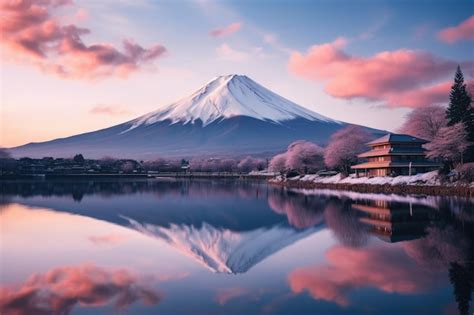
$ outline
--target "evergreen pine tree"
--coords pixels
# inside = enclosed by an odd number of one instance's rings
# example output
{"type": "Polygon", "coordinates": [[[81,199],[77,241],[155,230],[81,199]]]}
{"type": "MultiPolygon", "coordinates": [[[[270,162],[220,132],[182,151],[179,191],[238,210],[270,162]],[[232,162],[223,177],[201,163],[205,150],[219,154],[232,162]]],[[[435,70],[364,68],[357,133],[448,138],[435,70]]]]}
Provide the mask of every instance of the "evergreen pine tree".
{"type": "Polygon", "coordinates": [[[472,106],[472,99],[467,90],[463,74],[459,66],[458,65],[456,72],[453,86],[452,86],[449,98],[450,102],[446,112],[446,116],[448,120],[448,126],[451,126],[457,123],[462,122],[465,126],[467,133],[467,139],[471,144],[466,155],[466,161],[474,161],[474,110],[472,106]]]}

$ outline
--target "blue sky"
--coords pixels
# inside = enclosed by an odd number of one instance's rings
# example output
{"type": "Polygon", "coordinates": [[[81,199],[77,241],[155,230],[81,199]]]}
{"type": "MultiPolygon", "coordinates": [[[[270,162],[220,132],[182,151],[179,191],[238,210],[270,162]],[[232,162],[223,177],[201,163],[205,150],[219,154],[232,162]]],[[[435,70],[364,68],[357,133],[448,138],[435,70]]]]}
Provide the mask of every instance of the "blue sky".
{"type": "MultiPolygon", "coordinates": [[[[431,87],[443,83],[436,91],[445,90],[457,63],[461,63],[468,79],[473,73],[472,62],[474,51],[472,29],[456,30],[460,35],[450,42],[441,38],[439,32],[449,27],[457,27],[473,15],[474,1],[209,1],[153,1],[149,0],[91,1],[76,0],[73,4],[46,8],[50,19],[59,25],[73,24],[90,30],[80,38],[86,46],[108,43],[121,50],[121,41],[126,38],[145,48],[158,44],[167,49],[147,64],[127,73],[126,77],[108,73],[117,65],[106,65],[107,74],[92,78],[87,74],[65,77],[46,69],[44,58],[39,62],[17,50],[12,34],[6,34],[2,40],[1,101],[1,125],[0,145],[9,146],[61,137],[110,126],[156,109],[189,94],[216,76],[231,73],[245,74],[277,93],[326,116],[345,121],[395,131],[409,111],[424,104],[420,99],[445,104],[443,98],[433,96],[431,87]],[[410,63],[431,58],[435,61],[432,68],[428,62],[421,71],[406,71],[406,78],[413,80],[413,89],[403,87],[399,89],[400,73],[395,74],[374,91],[365,86],[355,88],[350,84],[367,80],[369,86],[375,78],[367,78],[367,72],[359,73],[358,67],[381,67],[380,76],[391,76],[401,59],[402,66],[410,70],[410,63]],[[211,30],[224,29],[234,24],[240,25],[239,29],[222,36],[210,36],[211,30]],[[331,56],[343,54],[344,58],[322,64],[325,49],[331,49],[331,56]],[[383,70],[384,61],[375,56],[388,51],[391,70],[383,70]],[[407,99],[425,87],[430,91],[412,101],[407,99]],[[290,60],[297,52],[301,57],[294,67],[290,67],[290,60]]],[[[57,58],[58,52],[46,47],[48,64],[70,65],[72,58],[65,61],[57,58]]]]}

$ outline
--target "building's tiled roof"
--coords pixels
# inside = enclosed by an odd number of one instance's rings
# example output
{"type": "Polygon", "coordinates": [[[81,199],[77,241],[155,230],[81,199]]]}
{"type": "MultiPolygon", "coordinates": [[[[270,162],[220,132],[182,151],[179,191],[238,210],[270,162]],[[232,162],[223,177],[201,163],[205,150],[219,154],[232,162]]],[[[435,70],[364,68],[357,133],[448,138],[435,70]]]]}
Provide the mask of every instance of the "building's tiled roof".
{"type": "Polygon", "coordinates": [[[391,162],[389,161],[375,161],[373,162],[368,162],[355,165],[350,168],[355,169],[366,169],[375,168],[385,168],[389,167],[391,162]]]}
{"type": "Polygon", "coordinates": [[[423,144],[427,142],[428,141],[419,138],[404,134],[394,134],[390,133],[386,135],[372,141],[367,144],[372,145],[387,143],[395,143],[399,142],[410,143],[418,143],[423,144]]]}
{"type": "MultiPolygon", "coordinates": [[[[402,162],[380,161],[375,161],[373,162],[368,162],[355,165],[350,168],[355,169],[367,169],[384,168],[409,167],[409,162],[402,162]]],[[[434,162],[426,161],[424,162],[412,162],[412,167],[434,167],[439,166],[439,164],[434,162]]]]}
{"type": "Polygon", "coordinates": [[[372,157],[379,156],[398,155],[425,155],[425,149],[420,147],[418,148],[414,148],[413,150],[405,148],[396,148],[390,148],[376,150],[373,150],[362,153],[357,156],[360,157],[372,157]]]}

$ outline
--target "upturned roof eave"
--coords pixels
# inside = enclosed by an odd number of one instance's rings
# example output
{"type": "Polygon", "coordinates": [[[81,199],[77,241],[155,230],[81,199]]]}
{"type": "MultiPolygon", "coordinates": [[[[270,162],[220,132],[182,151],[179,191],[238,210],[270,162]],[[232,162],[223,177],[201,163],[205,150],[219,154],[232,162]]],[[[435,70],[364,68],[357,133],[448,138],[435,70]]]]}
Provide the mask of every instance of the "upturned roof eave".
{"type": "Polygon", "coordinates": [[[363,158],[364,157],[390,156],[397,155],[420,155],[424,156],[426,150],[423,149],[419,151],[406,151],[392,152],[384,150],[373,150],[362,153],[356,156],[363,158]]]}

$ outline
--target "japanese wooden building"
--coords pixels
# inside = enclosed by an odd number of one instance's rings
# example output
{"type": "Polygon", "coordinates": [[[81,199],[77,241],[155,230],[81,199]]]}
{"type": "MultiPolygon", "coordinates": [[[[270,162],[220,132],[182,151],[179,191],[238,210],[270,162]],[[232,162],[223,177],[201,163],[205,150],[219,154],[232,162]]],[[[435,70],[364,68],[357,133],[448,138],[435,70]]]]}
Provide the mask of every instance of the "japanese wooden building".
{"type": "Polygon", "coordinates": [[[368,143],[371,148],[370,151],[358,155],[359,158],[368,158],[367,162],[351,166],[356,172],[356,176],[386,176],[413,175],[418,173],[422,173],[434,170],[440,165],[427,159],[425,153],[425,149],[421,146],[428,141],[411,136],[402,134],[389,134],[368,143]]]}

